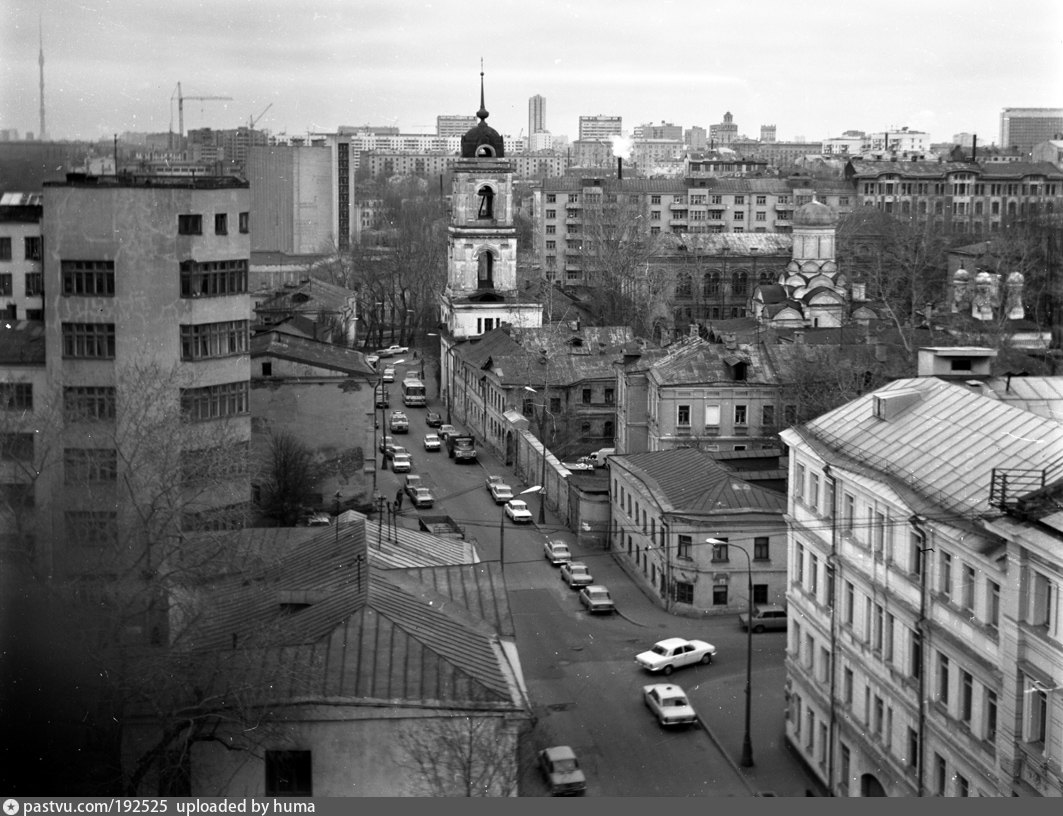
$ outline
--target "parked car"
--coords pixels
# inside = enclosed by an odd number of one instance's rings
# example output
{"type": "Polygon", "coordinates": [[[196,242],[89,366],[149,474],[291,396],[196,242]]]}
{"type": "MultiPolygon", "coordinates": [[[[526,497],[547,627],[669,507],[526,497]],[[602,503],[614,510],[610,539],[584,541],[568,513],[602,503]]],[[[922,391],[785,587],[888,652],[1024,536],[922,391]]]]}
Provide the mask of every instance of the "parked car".
{"type": "Polygon", "coordinates": [[[397,345],[391,345],[388,347],[383,349],[377,350],[376,354],[380,357],[390,357],[406,353],[409,351],[408,347],[397,345]]]}
{"type": "Polygon", "coordinates": [[[423,507],[430,508],[434,506],[434,496],[428,487],[421,486],[415,488],[411,491],[407,491],[410,496],[413,506],[419,508],[423,507]]]}
{"type": "Polygon", "coordinates": [[[395,376],[395,367],[385,367],[382,376],[382,381],[385,383],[390,383],[394,382],[395,376]]]}
{"type": "Polygon", "coordinates": [[[545,558],[554,566],[571,561],[571,553],[566,542],[560,539],[552,539],[546,541],[543,546],[545,558]]]}
{"type": "Polygon", "coordinates": [[[442,424],[442,416],[437,412],[429,410],[425,416],[425,422],[428,428],[439,428],[442,424]]]}
{"type": "Polygon", "coordinates": [[[556,746],[543,749],[538,755],[539,766],[551,795],[581,795],[585,793],[586,787],[586,780],[573,751],[569,746],[556,746]]]}
{"type": "Polygon", "coordinates": [[[591,459],[596,467],[605,467],[608,457],[615,454],[615,448],[603,448],[591,454],[589,458],[591,459]]]}
{"type": "Polygon", "coordinates": [[[579,595],[579,599],[582,605],[591,613],[611,613],[616,611],[615,605],[607,588],[602,585],[588,585],[580,590],[579,595]]]}
{"type": "Polygon", "coordinates": [[[409,429],[409,421],[407,415],[401,411],[393,411],[389,420],[389,429],[394,433],[408,433],[409,429]]]}
{"type": "Polygon", "coordinates": [[[502,477],[491,475],[486,478],[485,485],[496,504],[504,504],[513,498],[512,488],[505,484],[502,477]]]}
{"type": "Polygon", "coordinates": [[[651,672],[659,672],[669,676],[674,669],[693,664],[709,664],[716,653],[716,646],[701,640],[688,640],[681,638],[670,638],[658,642],[649,650],[636,655],[636,662],[643,668],[651,672]]]}
{"type": "Polygon", "coordinates": [[[442,447],[442,443],[439,437],[436,433],[427,433],[424,437],[423,443],[425,451],[439,451],[442,447]]]}
{"type": "Polygon", "coordinates": [[[595,468],[594,461],[586,457],[582,457],[573,462],[566,462],[562,463],[562,466],[567,469],[574,472],[583,471],[593,471],[595,468]]]}
{"type": "Polygon", "coordinates": [[[561,579],[565,581],[571,589],[592,584],[593,578],[586,564],[579,562],[569,562],[561,563],[560,572],[561,579]]]}
{"type": "Polygon", "coordinates": [[[505,503],[504,513],[516,524],[532,522],[532,515],[527,505],[523,500],[515,499],[511,499],[505,503]]]}
{"type": "Polygon", "coordinates": [[[387,454],[390,448],[394,447],[394,438],[389,435],[381,436],[381,440],[378,446],[381,453],[387,454]]]}
{"type": "Polygon", "coordinates": [[[412,467],[412,459],[410,454],[404,448],[398,447],[392,456],[392,470],[395,472],[409,472],[412,467]]]}
{"type": "MultiPolygon", "coordinates": [[[[765,605],[763,606],[754,606],[753,610],[752,631],[758,633],[768,630],[787,630],[787,615],[785,607],[777,605],[765,605]]],[[[749,625],[749,613],[743,613],[739,615],[740,626],[745,630],[749,625]]]]}
{"type": "Polygon", "coordinates": [[[698,718],[685,693],[680,687],[670,684],[655,684],[643,686],[643,699],[646,705],[656,716],[661,726],[677,725],[695,723],[698,718]]]}
{"type": "Polygon", "coordinates": [[[387,458],[394,459],[396,454],[404,454],[408,456],[409,452],[405,447],[397,445],[390,441],[390,436],[386,451],[385,451],[387,458]]]}
{"type": "Polygon", "coordinates": [[[457,429],[451,424],[440,424],[438,432],[440,437],[445,441],[450,434],[457,433],[457,429]]]}

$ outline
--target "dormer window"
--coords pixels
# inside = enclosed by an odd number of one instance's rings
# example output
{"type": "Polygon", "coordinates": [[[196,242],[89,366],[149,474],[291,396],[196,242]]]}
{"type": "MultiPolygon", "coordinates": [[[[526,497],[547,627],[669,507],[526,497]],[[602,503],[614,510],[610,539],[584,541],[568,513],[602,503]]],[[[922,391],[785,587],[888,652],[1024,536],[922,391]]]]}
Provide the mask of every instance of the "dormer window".
{"type": "Polygon", "coordinates": [[[494,191],[489,185],[485,185],[479,189],[477,194],[479,199],[478,219],[493,219],[493,205],[494,191]]]}

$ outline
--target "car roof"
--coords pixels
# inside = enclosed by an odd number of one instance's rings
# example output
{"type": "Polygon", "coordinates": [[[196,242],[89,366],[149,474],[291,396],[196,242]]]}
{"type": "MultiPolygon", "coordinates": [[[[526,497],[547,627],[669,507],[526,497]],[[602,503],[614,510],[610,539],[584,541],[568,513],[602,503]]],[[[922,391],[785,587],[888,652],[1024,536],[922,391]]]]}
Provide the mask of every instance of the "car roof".
{"type": "Polygon", "coordinates": [[[590,585],[584,588],[588,592],[597,590],[607,592],[607,588],[603,585],[590,585]]]}
{"type": "Polygon", "coordinates": [[[571,747],[567,746],[554,746],[543,749],[543,753],[552,760],[567,759],[574,759],[577,757],[571,747]]]}
{"type": "Polygon", "coordinates": [[[670,696],[679,695],[686,696],[682,688],[673,684],[655,684],[646,688],[649,690],[656,690],[659,695],[663,696],[667,695],[670,696]]]}
{"type": "Polygon", "coordinates": [[[671,648],[691,642],[687,639],[675,637],[677,638],[670,638],[659,641],[653,645],[668,647],[671,648]]]}
{"type": "Polygon", "coordinates": [[[759,605],[754,606],[756,610],[761,612],[768,611],[784,612],[786,607],[779,605],[775,604],[771,604],[759,605]]]}

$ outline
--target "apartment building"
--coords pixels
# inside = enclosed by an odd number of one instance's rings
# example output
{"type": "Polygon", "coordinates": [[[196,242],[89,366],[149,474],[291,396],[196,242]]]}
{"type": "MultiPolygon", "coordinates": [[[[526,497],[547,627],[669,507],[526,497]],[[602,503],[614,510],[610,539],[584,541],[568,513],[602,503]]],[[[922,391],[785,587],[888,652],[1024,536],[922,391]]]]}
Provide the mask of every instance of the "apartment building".
{"type": "Polygon", "coordinates": [[[583,115],[579,116],[578,139],[583,141],[603,140],[607,142],[611,136],[618,136],[622,134],[622,117],[618,116],[604,115],[583,115]]]}
{"type": "Polygon", "coordinates": [[[829,791],[841,796],[1060,796],[1063,792],[1063,621],[1058,602],[1063,580],[1058,502],[1063,429],[1057,421],[986,396],[965,381],[988,367],[989,350],[945,349],[930,354],[948,379],[933,375],[899,380],[780,435],[790,448],[789,559],[786,740],[829,791]]]}
{"type": "Polygon", "coordinates": [[[42,273],[41,194],[5,193],[0,198],[0,314],[7,321],[31,320],[38,321],[43,320],[43,278],[42,273]]]}
{"type": "Polygon", "coordinates": [[[943,231],[986,235],[995,232],[1012,219],[1063,212],[1063,171],[1048,162],[979,163],[975,162],[875,161],[852,159],[846,165],[845,178],[852,186],[856,204],[873,206],[900,217],[925,218],[943,231]]]}
{"type": "MultiPolygon", "coordinates": [[[[288,255],[309,255],[333,251],[340,245],[338,209],[341,193],[334,185],[341,174],[336,162],[337,151],[321,144],[313,146],[280,145],[256,147],[250,151],[247,174],[250,184],[251,252],[279,252],[288,255]]],[[[343,173],[346,177],[348,214],[353,197],[353,176],[348,165],[343,173]]]]}
{"type": "Polygon", "coordinates": [[[54,407],[53,432],[36,439],[38,457],[51,456],[38,483],[39,508],[47,531],[43,537],[55,550],[41,555],[56,573],[117,566],[106,557],[138,557],[151,541],[158,543],[184,529],[216,529],[242,526],[250,497],[247,451],[250,438],[248,341],[251,314],[248,287],[250,228],[248,183],[232,178],[74,177],[45,185],[43,204],[46,365],[51,393],[39,396],[54,407]]]}
{"type": "Polygon", "coordinates": [[[1029,158],[1034,145],[1063,136],[1063,108],[1004,108],[1000,115],[1000,146],[1006,149],[1010,148],[1018,151],[1024,157],[1029,158]]]}

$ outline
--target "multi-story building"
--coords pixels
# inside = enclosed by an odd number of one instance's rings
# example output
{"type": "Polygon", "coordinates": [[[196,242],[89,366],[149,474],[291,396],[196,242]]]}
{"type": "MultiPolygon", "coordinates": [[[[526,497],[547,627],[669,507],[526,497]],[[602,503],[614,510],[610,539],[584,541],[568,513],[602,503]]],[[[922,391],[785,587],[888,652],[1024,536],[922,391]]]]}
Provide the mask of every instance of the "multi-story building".
{"type": "Polygon", "coordinates": [[[790,450],[787,694],[786,740],[826,788],[836,795],[944,796],[1063,796],[1063,618],[1057,602],[1063,581],[1058,503],[1063,428],[1059,422],[987,396],[967,381],[988,371],[988,349],[921,350],[932,376],[902,379],[781,434],[790,450]]]}
{"type": "Polygon", "coordinates": [[[823,140],[821,149],[823,156],[837,156],[854,157],[862,154],[867,136],[864,131],[848,130],[838,137],[833,137],[823,140]]]}
{"type": "Polygon", "coordinates": [[[1063,171],[1049,163],[1004,163],[897,161],[870,161],[851,158],[845,169],[845,178],[852,186],[856,204],[878,208],[897,216],[925,218],[944,231],[985,235],[995,232],[1008,222],[1019,218],[1063,211],[1063,171]]]}
{"type": "Polygon", "coordinates": [[[537,94],[529,98],[528,111],[528,120],[527,133],[529,138],[538,133],[545,132],[548,130],[546,126],[546,102],[545,97],[537,94]]]}
{"type": "Polygon", "coordinates": [[[637,139],[656,140],[683,141],[683,127],[662,121],[658,124],[648,123],[635,126],[632,134],[632,138],[637,139]]]}
{"type": "Polygon", "coordinates": [[[738,138],[738,126],[734,123],[732,114],[729,111],[724,113],[723,122],[710,125],[709,132],[710,146],[715,147],[728,146],[738,138]]]}
{"type": "MultiPolygon", "coordinates": [[[[341,246],[337,208],[341,198],[345,198],[349,209],[354,190],[353,176],[348,165],[344,174],[347,182],[346,197],[336,187],[341,169],[337,163],[340,144],[310,146],[265,146],[252,149],[248,162],[251,202],[251,248],[253,252],[279,252],[291,255],[305,255],[332,251],[341,246]]],[[[352,230],[345,237],[350,241],[352,230]]]]}
{"type": "Polygon", "coordinates": [[[622,132],[622,117],[606,115],[588,115],[579,117],[579,141],[586,141],[603,140],[608,142],[610,136],[620,136],[622,132]]]}
{"type": "Polygon", "coordinates": [[[861,151],[866,158],[894,158],[917,161],[931,156],[929,133],[911,130],[907,127],[876,131],[872,131],[867,134],[861,151]]]}
{"type": "Polygon", "coordinates": [[[1000,147],[1018,150],[1024,157],[1029,158],[1034,145],[1048,140],[1063,138],[1063,108],[1004,108],[1000,115],[1000,147]]]}
{"type": "Polygon", "coordinates": [[[436,135],[442,137],[455,137],[460,139],[461,136],[477,123],[476,117],[471,115],[437,115],[436,135]]]}
{"type": "Polygon", "coordinates": [[[43,320],[43,289],[41,221],[42,217],[41,194],[4,193],[0,198],[0,314],[7,321],[29,320],[38,321],[43,320]]]}
{"type": "Polygon", "coordinates": [[[46,364],[51,393],[40,397],[54,409],[48,431],[39,435],[37,455],[48,459],[37,485],[43,526],[40,558],[49,575],[91,568],[97,571],[119,568],[118,560],[145,556],[144,549],[187,529],[242,526],[250,497],[247,453],[250,436],[248,351],[250,308],[247,283],[250,251],[249,183],[232,178],[169,179],[120,177],[72,178],[44,185],[42,221],[46,364]]]}
{"type": "Polygon", "coordinates": [[[684,132],[684,143],[693,151],[704,151],[708,145],[708,136],[705,128],[699,126],[695,126],[688,129],[684,132]]]}
{"type": "Polygon", "coordinates": [[[760,132],[760,141],[763,143],[771,143],[776,141],[777,135],[777,130],[776,125],[772,124],[773,125],[761,125],[760,132]]]}

